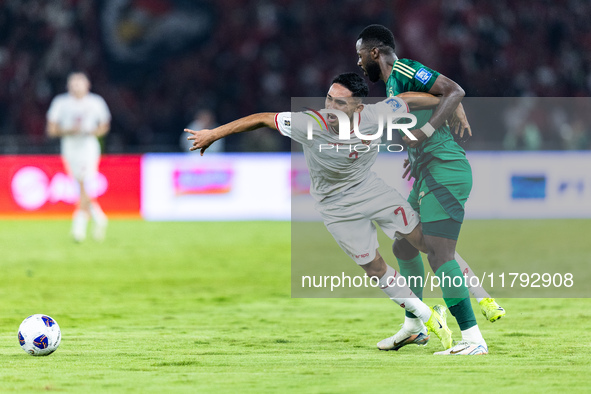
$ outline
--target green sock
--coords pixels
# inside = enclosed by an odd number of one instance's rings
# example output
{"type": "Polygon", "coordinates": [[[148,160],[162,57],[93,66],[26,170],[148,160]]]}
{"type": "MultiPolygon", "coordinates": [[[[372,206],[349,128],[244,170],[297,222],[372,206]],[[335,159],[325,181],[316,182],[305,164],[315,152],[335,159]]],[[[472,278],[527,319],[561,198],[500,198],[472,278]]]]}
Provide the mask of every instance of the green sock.
{"type": "Polygon", "coordinates": [[[456,260],[451,260],[439,267],[435,273],[440,280],[440,285],[442,292],[443,298],[448,308],[459,303],[464,299],[469,297],[469,292],[465,284],[461,269],[456,260]]]}
{"type": "MultiPolygon", "coordinates": [[[[397,258],[400,274],[406,278],[409,288],[416,294],[418,298],[422,300],[423,293],[423,289],[422,285],[425,278],[424,265],[420,252],[417,256],[409,260],[404,260],[397,258]]],[[[410,318],[416,318],[416,316],[409,311],[405,311],[405,315],[410,318]]]]}
{"type": "Polygon", "coordinates": [[[477,325],[476,319],[469,298],[465,298],[459,303],[455,305],[449,307],[449,311],[455,318],[462,332],[472,327],[477,325]]]}
{"type": "Polygon", "coordinates": [[[476,325],[476,320],[470,303],[469,292],[465,284],[461,269],[456,260],[450,260],[437,269],[436,275],[440,278],[440,284],[444,300],[451,313],[456,319],[461,330],[463,331],[476,325]]]}

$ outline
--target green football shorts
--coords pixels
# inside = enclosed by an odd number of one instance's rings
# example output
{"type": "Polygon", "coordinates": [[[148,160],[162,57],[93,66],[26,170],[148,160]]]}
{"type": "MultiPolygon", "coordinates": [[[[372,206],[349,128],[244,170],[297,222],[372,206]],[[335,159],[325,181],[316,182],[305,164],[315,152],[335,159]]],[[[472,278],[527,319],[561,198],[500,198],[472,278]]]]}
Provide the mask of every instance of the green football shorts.
{"type": "Polygon", "coordinates": [[[464,217],[464,206],[469,196],[472,186],[472,172],[468,159],[462,160],[445,161],[435,158],[421,171],[421,177],[415,181],[409,196],[408,201],[415,210],[420,213],[423,234],[457,240],[464,217]]]}

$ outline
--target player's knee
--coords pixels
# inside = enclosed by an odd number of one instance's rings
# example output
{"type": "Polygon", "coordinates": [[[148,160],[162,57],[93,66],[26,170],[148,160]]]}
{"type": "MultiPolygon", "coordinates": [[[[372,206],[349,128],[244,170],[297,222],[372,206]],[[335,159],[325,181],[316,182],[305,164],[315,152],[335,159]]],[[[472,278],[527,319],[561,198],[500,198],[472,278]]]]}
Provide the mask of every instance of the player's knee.
{"type": "Polygon", "coordinates": [[[447,262],[455,259],[455,247],[456,241],[441,237],[425,236],[428,260],[431,267],[434,272],[440,267],[447,262]]]}
{"type": "Polygon", "coordinates": [[[387,269],[387,266],[380,254],[376,251],[376,257],[369,263],[361,266],[364,270],[367,276],[372,277],[376,277],[381,278],[385,273],[387,269]]]}
{"type": "Polygon", "coordinates": [[[444,263],[436,253],[431,250],[429,250],[427,254],[427,258],[430,266],[433,271],[434,272],[438,272],[437,271],[444,263]]]}
{"type": "Polygon", "coordinates": [[[422,227],[420,222],[411,233],[406,235],[404,239],[409,245],[409,246],[425,253],[427,253],[427,247],[422,231],[422,227]]]}
{"type": "Polygon", "coordinates": [[[431,269],[435,272],[445,263],[454,259],[454,254],[449,253],[444,250],[439,250],[436,248],[428,248],[428,252],[427,255],[428,259],[431,269]]]}
{"type": "Polygon", "coordinates": [[[403,239],[396,239],[392,247],[394,255],[399,259],[406,260],[410,260],[417,256],[419,252],[416,248],[411,245],[407,240],[403,239]]]}

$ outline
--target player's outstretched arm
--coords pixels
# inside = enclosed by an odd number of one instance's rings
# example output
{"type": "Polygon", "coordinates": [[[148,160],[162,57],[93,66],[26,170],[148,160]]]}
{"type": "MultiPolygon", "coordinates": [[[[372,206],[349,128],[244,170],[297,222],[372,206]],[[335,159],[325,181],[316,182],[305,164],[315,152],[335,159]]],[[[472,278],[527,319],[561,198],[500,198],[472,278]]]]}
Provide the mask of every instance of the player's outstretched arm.
{"type": "Polygon", "coordinates": [[[422,92],[404,92],[396,95],[405,101],[409,107],[410,111],[423,109],[436,107],[440,103],[441,99],[431,94],[422,92]]]}
{"type": "Polygon", "coordinates": [[[200,149],[201,156],[203,155],[206,149],[214,142],[229,135],[253,130],[264,127],[276,129],[275,120],[275,113],[259,113],[250,115],[220,126],[214,129],[208,130],[209,129],[199,130],[184,129],[184,131],[192,134],[187,139],[193,141],[193,146],[189,149],[192,151],[200,149]]]}

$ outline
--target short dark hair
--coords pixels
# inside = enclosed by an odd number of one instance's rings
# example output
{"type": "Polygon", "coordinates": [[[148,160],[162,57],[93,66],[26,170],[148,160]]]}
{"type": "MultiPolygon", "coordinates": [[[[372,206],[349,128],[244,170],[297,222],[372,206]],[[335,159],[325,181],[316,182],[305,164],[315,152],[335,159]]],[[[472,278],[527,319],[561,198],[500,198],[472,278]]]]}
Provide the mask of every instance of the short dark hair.
{"type": "Polygon", "coordinates": [[[337,76],[332,80],[331,84],[337,83],[343,86],[352,92],[352,97],[367,97],[369,93],[369,89],[367,84],[362,77],[355,73],[342,73],[337,76]]]}
{"type": "Polygon", "coordinates": [[[89,81],[90,81],[90,79],[87,73],[83,71],[79,70],[74,70],[69,73],[67,77],[68,80],[72,77],[76,75],[80,75],[84,77],[89,81]]]}
{"type": "Polygon", "coordinates": [[[379,45],[390,47],[394,52],[395,48],[395,45],[393,33],[389,29],[382,25],[377,24],[373,24],[364,28],[360,34],[358,35],[358,39],[362,39],[364,45],[375,46],[381,46],[379,45]]]}

